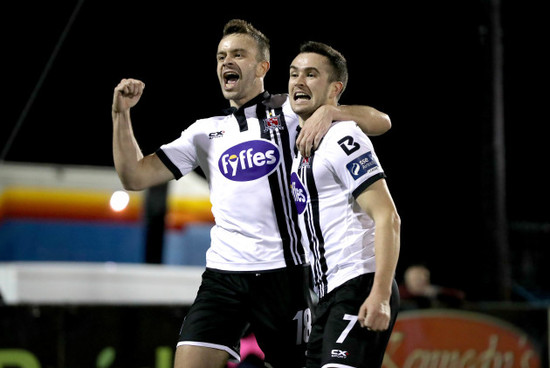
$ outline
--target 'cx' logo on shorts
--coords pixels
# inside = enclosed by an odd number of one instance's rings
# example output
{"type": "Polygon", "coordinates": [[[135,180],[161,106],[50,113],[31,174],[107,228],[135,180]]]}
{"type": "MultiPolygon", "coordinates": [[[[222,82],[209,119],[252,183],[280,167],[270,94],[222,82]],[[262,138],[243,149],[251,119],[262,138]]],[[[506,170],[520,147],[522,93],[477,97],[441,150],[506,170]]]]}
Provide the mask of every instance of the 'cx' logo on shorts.
{"type": "Polygon", "coordinates": [[[338,349],[333,349],[331,352],[331,357],[339,358],[344,359],[346,359],[349,354],[347,351],[343,351],[338,349]]]}

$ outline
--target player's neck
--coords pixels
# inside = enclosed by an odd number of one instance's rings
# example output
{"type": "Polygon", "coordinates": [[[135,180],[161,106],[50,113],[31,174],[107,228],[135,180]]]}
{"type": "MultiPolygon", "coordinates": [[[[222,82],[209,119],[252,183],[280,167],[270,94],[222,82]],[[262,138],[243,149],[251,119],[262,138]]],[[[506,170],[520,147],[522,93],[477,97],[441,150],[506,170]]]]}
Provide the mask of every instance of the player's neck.
{"type": "Polygon", "coordinates": [[[245,96],[239,96],[241,98],[229,99],[230,106],[238,109],[247,104],[254,99],[259,95],[263,94],[265,91],[264,86],[262,80],[257,80],[256,82],[250,85],[245,96]]]}
{"type": "Polygon", "coordinates": [[[238,109],[242,107],[243,106],[251,104],[251,101],[253,101],[257,99],[257,98],[265,93],[266,92],[262,90],[262,91],[252,96],[246,96],[248,97],[243,99],[237,100],[229,100],[230,104],[230,106],[238,109]]]}

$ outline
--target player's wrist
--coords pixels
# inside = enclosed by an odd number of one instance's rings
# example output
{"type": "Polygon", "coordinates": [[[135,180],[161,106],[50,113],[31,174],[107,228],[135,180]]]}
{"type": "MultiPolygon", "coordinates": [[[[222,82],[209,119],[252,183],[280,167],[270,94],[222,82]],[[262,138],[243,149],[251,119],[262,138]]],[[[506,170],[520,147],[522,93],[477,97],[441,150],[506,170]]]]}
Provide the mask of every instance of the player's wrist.
{"type": "Polygon", "coordinates": [[[346,117],[345,112],[340,106],[338,106],[327,104],[328,105],[323,105],[325,109],[326,113],[329,117],[331,121],[336,121],[345,120],[347,119],[343,119],[346,117]]]}
{"type": "Polygon", "coordinates": [[[112,114],[124,114],[128,112],[130,110],[128,109],[120,109],[118,108],[114,105],[112,105],[112,114]]]}

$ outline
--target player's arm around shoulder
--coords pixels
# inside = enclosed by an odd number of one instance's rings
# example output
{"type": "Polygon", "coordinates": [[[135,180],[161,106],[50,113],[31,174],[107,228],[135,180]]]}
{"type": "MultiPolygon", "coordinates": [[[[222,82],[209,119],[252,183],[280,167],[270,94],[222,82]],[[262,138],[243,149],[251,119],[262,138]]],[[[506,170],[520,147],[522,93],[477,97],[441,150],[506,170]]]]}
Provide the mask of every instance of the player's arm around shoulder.
{"type": "Polygon", "coordinates": [[[370,106],[362,105],[338,105],[333,115],[335,120],[351,120],[355,121],[363,132],[368,135],[375,136],[385,134],[391,127],[391,119],[388,115],[370,106]]]}
{"type": "Polygon", "coordinates": [[[311,148],[316,149],[325,135],[332,121],[356,121],[358,125],[364,133],[372,136],[384,134],[391,128],[391,121],[388,115],[370,106],[352,105],[340,105],[336,106],[330,105],[323,105],[318,108],[312,116],[308,119],[308,123],[300,133],[296,142],[298,148],[302,154],[307,157],[311,152],[311,148]]]}

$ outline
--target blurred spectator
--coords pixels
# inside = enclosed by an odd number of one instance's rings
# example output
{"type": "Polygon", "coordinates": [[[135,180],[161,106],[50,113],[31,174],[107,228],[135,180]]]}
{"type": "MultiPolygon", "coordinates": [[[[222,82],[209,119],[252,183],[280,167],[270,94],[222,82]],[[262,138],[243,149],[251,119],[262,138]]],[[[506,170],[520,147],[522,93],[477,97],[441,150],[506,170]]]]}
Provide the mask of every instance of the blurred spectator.
{"type": "Polygon", "coordinates": [[[457,308],[461,306],[465,296],[464,292],[457,289],[444,287],[432,284],[430,276],[430,271],[426,266],[417,264],[407,268],[404,274],[404,282],[400,285],[401,309],[430,308],[436,307],[443,308],[457,308]]]}

